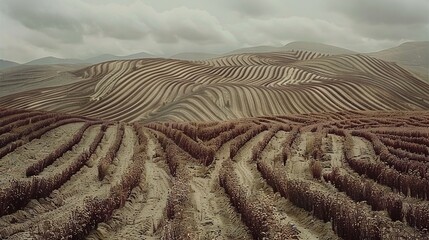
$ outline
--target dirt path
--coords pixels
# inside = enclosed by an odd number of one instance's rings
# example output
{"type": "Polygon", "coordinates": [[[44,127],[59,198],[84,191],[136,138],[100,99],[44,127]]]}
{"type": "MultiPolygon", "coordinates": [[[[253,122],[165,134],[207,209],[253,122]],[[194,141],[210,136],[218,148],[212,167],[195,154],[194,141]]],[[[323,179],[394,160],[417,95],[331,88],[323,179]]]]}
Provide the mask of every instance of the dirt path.
{"type": "Polygon", "coordinates": [[[307,138],[312,137],[310,133],[300,133],[292,145],[291,157],[286,161],[286,169],[287,171],[291,176],[311,178],[311,173],[310,175],[309,168],[308,159],[305,158],[304,154],[306,150],[307,144],[307,138]]]}
{"type": "Polygon", "coordinates": [[[352,137],[353,141],[353,147],[352,152],[353,150],[353,156],[356,156],[362,159],[364,159],[374,162],[376,161],[377,157],[374,151],[372,144],[367,140],[360,137],[356,137],[354,136],[352,137]]]}
{"type": "Polygon", "coordinates": [[[155,150],[159,144],[155,138],[147,134],[148,139],[147,154],[148,158],[145,162],[145,173],[142,177],[140,185],[133,190],[124,207],[114,212],[112,219],[105,223],[99,224],[97,229],[93,231],[88,235],[87,239],[160,239],[158,231],[161,227],[165,218],[165,208],[167,203],[167,199],[171,184],[171,178],[166,171],[167,167],[160,157],[155,157],[155,150]]]}
{"type": "Polygon", "coordinates": [[[230,142],[227,142],[219,149],[215,156],[215,161],[208,171],[204,167],[200,167],[194,171],[195,174],[190,183],[193,192],[192,196],[195,210],[195,218],[198,225],[200,239],[251,239],[246,227],[240,219],[240,217],[231,205],[229,199],[220,186],[218,178],[222,163],[229,160],[230,142]]]}
{"type": "Polygon", "coordinates": [[[108,169],[108,174],[103,182],[107,181],[113,184],[116,182],[121,180],[122,174],[127,168],[131,163],[133,158],[135,143],[137,140],[135,133],[132,127],[128,126],[124,126],[124,134],[121,145],[112,163],[108,169]]]}
{"type": "Polygon", "coordinates": [[[237,173],[241,182],[244,186],[249,187],[253,185],[253,181],[255,180],[249,167],[248,161],[251,159],[252,152],[252,148],[268,134],[268,131],[263,131],[256,136],[254,137],[245,144],[239,151],[236,155],[233,160],[236,162],[235,166],[235,170],[237,173]]]}
{"type": "Polygon", "coordinates": [[[344,163],[344,146],[343,141],[344,141],[343,137],[335,135],[329,134],[328,137],[331,138],[332,142],[332,151],[329,153],[324,153],[330,155],[330,160],[331,158],[330,164],[332,168],[336,167],[340,168],[343,167],[344,163]]]}

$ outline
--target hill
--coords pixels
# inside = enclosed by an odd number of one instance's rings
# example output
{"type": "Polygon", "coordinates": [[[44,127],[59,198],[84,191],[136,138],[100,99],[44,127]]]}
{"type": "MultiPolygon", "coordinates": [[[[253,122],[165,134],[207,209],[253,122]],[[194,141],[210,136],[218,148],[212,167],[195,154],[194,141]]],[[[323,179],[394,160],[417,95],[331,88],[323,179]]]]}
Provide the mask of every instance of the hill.
{"type": "Polygon", "coordinates": [[[147,125],[111,122],[71,115],[0,108],[0,239],[182,239],[351,239],[417,239],[426,239],[429,226],[429,175],[427,162],[429,162],[429,112],[370,112],[352,111],[280,116],[270,116],[223,122],[200,123],[154,122],[147,125]]]}
{"type": "Polygon", "coordinates": [[[220,56],[217,54],[206,53],[190,52],[184,52],[186,53],[182,53],[176,54],[170,57],[171,59],[186,60],[193,60],[191,61],[199,60],[203,60],[215,58],[220,56]]]}
{"type": "Polygon", "coordinates": [[[121,60],[141,59],[146,58],[152,58],[156,56],[143,52],[140,53],[132,54],[130,55],[120,56],[109,54],[105,54],[90,58],[83,60],[85,62],[95,64],[108,61],[121,60]]]}
{"type": "Polygon", "coordinates": [[[315,52],[319,53],[332,55],[349,54],[355,54],[358,52],[353,51],[343,48],[330,45],[321,43],[314,42],[310,42],[298,41],[297,42],[293,42],[286,44],[283,48],[282,46],[282,51],[288,51],[295,50],[306,51],[315,52]]]}
{"type": "Polygon", "coordinates": [[[4,69],[0,74],[0,97],[21,92],[50,87],[55,87],[78,82],[81,80],[71,72],[81,68],[86,65],[79,65],[81,64],[73,65],[68,64],[66,65],[21,65],[11,68],[4,69]]]}
{"type": "Polygon", "coordinates": [[[425,80],[429,81],[429,41],[423,41],[421,42],[407,42],[395,47],[387,49],[377,52],[368,54],[369,55],[386,61],[395,62],[414,73],[425,80]]]}
{"type": "Polygon", "coordinates": [[[323,54],[300,51],[289,52],[241,54],[195,62],[167,59],[147,59],[112,61],[94,65],[72,72],[78,82],[56,87],[37,89],[10,95],[0,98],[0,106],[17,108],[56,111],[98,118],[130,122],[137,121],[173,120],[178,121],[208,121],[260,116],[311,113],[316,112],[350,110],[429,110],[429,85],[416,78],[398,65],[360,54],[327,56],[323,54]]]}
{"type": "Polygon", "coordinates": [[[67,59],[61,58],[60,58],[49,56],[51,57],[45,57],[33,60],[24,64],[29,65],[47,65],[66,64],[82,64],[86,63],[82,60],[78,59],[66,58],[67,59]]]}
{"type": "Polygon", "coordinates": [[[18,66],[21,64],[14,62],[6,60],[0,59],[0,70],[2,70],[6,68],[18,66]]]}
{"type": "Polygon", "coordinates": [[[298,51],[306,51],[332,55],[349,54],[356,54],[357,52],[342,48],[334,46],[321,43],[311,42],[298,41],[289,43],[284,46],[280,47],[266,46],[260,46],[238,49],[222,55],[224,56],[236,54],[255,53],[277,52],[298,51]]]}

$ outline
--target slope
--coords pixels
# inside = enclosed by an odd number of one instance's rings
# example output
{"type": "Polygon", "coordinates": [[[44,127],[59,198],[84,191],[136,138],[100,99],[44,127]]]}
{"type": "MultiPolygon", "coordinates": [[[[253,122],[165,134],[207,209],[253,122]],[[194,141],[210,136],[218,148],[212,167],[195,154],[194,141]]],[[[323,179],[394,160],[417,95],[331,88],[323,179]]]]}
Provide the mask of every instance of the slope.
{"type": "Polygon", "coordinates": [[[94,65],[74,72],[81,81],[63,86],[38,89],[2,97],[0,101],[0,106],[5,107],[46,110],[77,114],[111,120],[133,121],[174,120],[183,121],[187,120],[198,121],[221,120],[266,115],[273,115],[348,110],[429,110],[429,86],[396,64],[359,54],[330,56],[323,54],[300,51],[241,54],[200,61],[186,61],[167,59],[149,59],[114,61],[94,65]]]}

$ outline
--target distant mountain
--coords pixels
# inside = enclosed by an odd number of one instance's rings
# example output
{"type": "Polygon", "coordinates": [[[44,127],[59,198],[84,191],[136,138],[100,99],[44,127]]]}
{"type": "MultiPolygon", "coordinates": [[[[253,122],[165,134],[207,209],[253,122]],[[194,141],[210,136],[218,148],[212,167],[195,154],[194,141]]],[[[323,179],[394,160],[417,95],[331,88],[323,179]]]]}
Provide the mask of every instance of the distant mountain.
{"type": "Polygon", "coordinates": [[[50,57],[46,57],[33,60],[24,64],[29,65],[44,65],[63,64],[81,64],[86,63],[82,60],[78,59],[74,59],[68,58],[66,59],[49,56],[50,57]]]}
{"type": "Polygon", "coordinates": [[[102,55],[101,55],[89,58],[84,60],[86,62],[94,64],[118,59],[120,57],[110,54],[104,54],[102,55]]]}
{"type": "Polygon", "coordinates": [[[271,52],[275,52],[282,51],[281,48],[282,47],[264,46],[257,46],[255,47],[250,47],[237,49],[226,53],[221,55],[227,56],[226,55],[240,54],[247,53],[260,53],[271,52]]]}
{"type": "Polygon", "coordinates": [[[333,55],[348,54],[356,54],[357,52],[343,48],[325,44],[321,43],[311,42],[298,41],[296,42],[292,42],[280,48],[284,51],[298,50],[316,52],[320,53],[333,55]]]}
{"type": "Polygon", "coordinates": [[[176,54],[170,57],[170,58],[174,59],[185,60],[201,60],[215,58],[221,56],[217,54],[208,53],[194,52],[184,52],[186,53],[182,53],[176,54]]]}
{"type": "Polygon", "coordinates": [[[139,53],[123,56],[118,56],[110,54],[105,54],[90,58],[83,60],[88,63],[95,64],[108,61],[117,60],[125,60],[136,59],[149,58],[153,58],[157,56],[155,56],[145,52],[141,52],[139,53]]]}
{"type": "Polygon", "coordinates": [[[244,48],[238,49],[227,53],[222,55],[228,55],[246,53],[254,53],[275,52],[289,51],[296,50],[316,52],[320,53],[333,55],[348,54],[353,54],[358,53],[344,48],[338,47],[321,43],[311,42],[304,42],[301,41],[297,42],[292,42],[286,45],[281,47],[265,46],[260,46],[244,48]]]}
{"type": "Polygon", "coordinates": [[[419,42],[407,42],[400,45],[399,46],[368,54],[369,55],[386,61],[395,62],[410,71],[414,73],[425,80],[429,81],[429,41],[421,41],[419,42]]]}
{"type": "Polygon", "coordinates": [[[4,60],[0,59],[0,70],[11,67],[19,66],[20,64],[18,63],[6,60],[4,60]]]}
{"type": "Polygon", "coordinates": [[[105,54],[83,60],[81,59],[65,58],[67,59],[54,57],[51,56],[33,60],[25,64],[28,65],[44,65],[67,64],[95,64],[108,61],[117,60],[127,60],[131,59],[150,58],[157,57],[148,53],[142,52],[138,53],[124,56],[118,56],[110,54],[105,54]]]}
{"type": "Polygon", "coordinates": [[[416,66],[429,66],[429,41],[423,41],[419,42],[407,42],[395,47],[383,50],[378,52],[370,53],[369,55],[388,61],[406,64],[416,66]]]}
{"type": "Polygon", "coordinates": [[[142,52],[138,53],[124,56],[119,56],[120,58],[124,60],[127,59],[133,59],[150,58],[156,58],[157,56],[144,52],[142,52]]]}

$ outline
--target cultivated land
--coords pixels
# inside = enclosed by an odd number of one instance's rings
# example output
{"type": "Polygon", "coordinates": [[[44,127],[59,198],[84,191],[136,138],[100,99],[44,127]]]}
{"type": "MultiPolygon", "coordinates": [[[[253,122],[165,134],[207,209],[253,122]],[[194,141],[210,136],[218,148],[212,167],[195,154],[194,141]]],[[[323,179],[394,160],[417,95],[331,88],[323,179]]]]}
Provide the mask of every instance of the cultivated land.
{"type": "Polygon", "coordinates": [[[0,98],[0,107],[53,111],[111,120],[131,122],[136,121],[216,121],[248,117],[348,110],[429,110],[429,85],[396,64],[359,54],[339,55],[329,56],[316,53],[299,51],[241,54],[201,61],[190,61],[166,59],[147,59],[112,61],[94,65],[78,70],[61,73],[69,78],[73,74],[77,82],[60,86],[34,89],[6,96],[0,98]]]}
{"type": "Polygon", "coordinates": [[[147,59],[111,61],[84,67],[68,65],[18,66],[2,71],[1,85],[4,97],[0,97],[0,239],[324,239],[429,239],[429,85],[397,64],[360,54],[344,53],[332,56],[304,51],[241,53],[208,60],[191,61],[153,58],[147,59]]]}
{"type": "Polygon", "coordinates": [[[429,224],[429,112],[342,112],[253,118],[222,122],[190,123],[154,122],[146,124],[125,124],[51,113],[4,109],[0,113],[0,170],[1,174],[0,203],[0,238],[19,239],[25,238],[38,239],[81,238],[96,239],[140,239],[144,238],[189,239],[339,239],[427,239],[429,224]]]}

